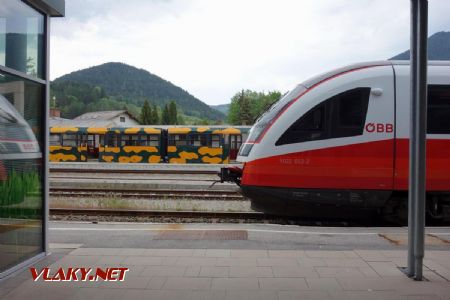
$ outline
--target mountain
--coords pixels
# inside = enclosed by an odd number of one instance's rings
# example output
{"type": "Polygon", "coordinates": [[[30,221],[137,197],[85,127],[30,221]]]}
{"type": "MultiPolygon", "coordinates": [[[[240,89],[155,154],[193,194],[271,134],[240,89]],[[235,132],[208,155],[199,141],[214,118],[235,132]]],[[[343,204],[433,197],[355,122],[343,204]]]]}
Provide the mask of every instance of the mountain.
{"type": "MultiPolygon", "coordinates": [[[[450,60],[450,32],[446,32],[442,31],[443,32],[438,32],[434,34],[428,38],[428,60],[450,60]]],[[[389,59],[392,60],[410,60],[410,51],[408,50],[395,56],[389,59]]]]}
{"type": "MultiPolygon", "coordinates": [[[[78,88],[85,90],[92,90],[92,87],[97,88],[97,93],[104,93],[107,97],[112,97],[116,105],[141,107],[145,99],[161,107],[173,99],[179,108],[181,108],[184,114],[195,117],[214,120],[222,120],[225,118],[224,114],[210,107],[206,104],[184,90],[168,81],[143,69],[139,69],[122,63],[111,62],[70,73],[57,78],[51,83],[52,93],[58,101],[62,97],[68,98],[68,91],[80,94],[78,88]]],[[[87,100],[83,101],[77,98],[87,107],[89,104],[87,100]]],[[[86,98],[84,94],[82,98],[86,98]]]]}
{"type": "Polygon", "coordinates": [[[229,110],[230,106],[230,104],[221,104],[219,105],[210,105],[210,107],[221,112],[225,115],[228,115],[229,110]]]}

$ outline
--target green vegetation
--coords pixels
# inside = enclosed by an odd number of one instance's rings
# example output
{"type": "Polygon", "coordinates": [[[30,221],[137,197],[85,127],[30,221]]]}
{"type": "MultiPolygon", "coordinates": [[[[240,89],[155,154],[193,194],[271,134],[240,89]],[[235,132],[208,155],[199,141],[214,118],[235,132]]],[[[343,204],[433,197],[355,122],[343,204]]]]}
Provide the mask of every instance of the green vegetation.
{"type": "Polygon", "coordinates": [[[172,101],[177,105],[178,114],[198,118],[207,118],[214,122],[226,118],[222,113],[210,107],[184,90],[165,80],[145,70],[136,68],[122,63],[108,63],[101,65],[70,73],[54,80],[51,85],[51,94],[57,98],[57,107],[62,110],[62,117],[72,118],[85,112],[101,110],[116,110],[121,109],[126,105],[130,113],[137,117],[141,115],[141,108],[146,100],[164,110],[164,106],[172,101]]]}
{"type": "Polygon", "coordinates": [[[51,99],[53,99],[53,105],[61,110],[61,116],[64,118],[74,118],[86,112],[98,111],[121,110],[125,108],[134,116],[137,117],[140,112],[140,107],[134,104],[128,102],[123,99],[107,96],[104,90],[101,86],[96,86],[84,83],[72,82],[53,82],[51,85],[51,99]]]}
{"type": "Polygon", "coordinates": [[[41,186],[40,175],[36,172],[27,172],[21,173],[13,171],[8,175],[7,179],[0,181],[0,217],[10,218],[33,219],[38,219],[42,217],[41,205],[42,205],[40,184],[41,186]]]}
{"type": "Polygon", "coordinates": [[[4,181],[0,181],[0,195],[2,196],[0,199],[0,206],[6,206],[23,202],[25,198],[25,196],[31,193],[36,193],[40,191],[40,177],[37,172],[32,172],[20,173],[13,171],[4,181]]]}
{"type": "Polygon", "coordinates": [[[153,125],[160,124],[160,120],[157,106],[149,103],[146,99],[142,107],[140,115],[140,121],[142,125],[153,125]]]}
{"type": "Polygon", "coordinates": [[[267,93],[263,92],[259,92],[248,90],[243,90],[237,93],[232,97],[228,115],[228,123],[234,125],[252,125],[257,118],[269,108],[272,104],[280,99],[282,95],[279,91],[271,91],[267,93]]]}

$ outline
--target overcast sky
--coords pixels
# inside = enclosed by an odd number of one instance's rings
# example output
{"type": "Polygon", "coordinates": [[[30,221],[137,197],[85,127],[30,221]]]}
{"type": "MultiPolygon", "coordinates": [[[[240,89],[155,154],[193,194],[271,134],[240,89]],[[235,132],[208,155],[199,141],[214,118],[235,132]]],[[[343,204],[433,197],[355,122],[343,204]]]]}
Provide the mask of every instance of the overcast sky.
{"type": "MultiPolygon", "coordinates": [[[[336,67],[362,61],[386,59],[406,50],[409,46],[410,0],[66,0],[66,18],[52,18],[51,39],[51,79],[73,71],[107,62],[123,62],[149,71],[181,87],[208,104],[229,103],[232,96],[242,88],[260,91],[279,90],[284,93],[309,77],[336,67]]],[[[429,0],[429,35],[439,31],[450,31],[450,0],[429,0]]]]}

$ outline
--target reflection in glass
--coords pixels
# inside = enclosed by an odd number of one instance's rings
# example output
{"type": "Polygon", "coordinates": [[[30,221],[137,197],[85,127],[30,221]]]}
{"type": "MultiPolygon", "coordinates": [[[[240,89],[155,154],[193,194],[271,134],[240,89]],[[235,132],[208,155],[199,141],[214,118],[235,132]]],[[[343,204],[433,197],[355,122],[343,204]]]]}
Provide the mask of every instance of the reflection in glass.
{"type": "Polygon", "coordinates": [[[44,48],[44,16],[20,1],[14,0],[1,0],[0,11],[0,65],[6,66],[25,73],[34,77],[44,78],[44,74],[43,70],[44,62],[43,54],[44,48]]]}
{"type": "Polygon", "coordinates": [[[23,80],[18,77],[0,73],[0,272],[5,270],[43,251],[42,212],[43,203],[42,188],[42,130],[41,126],[42,114],[43,85],[23,80]]]}

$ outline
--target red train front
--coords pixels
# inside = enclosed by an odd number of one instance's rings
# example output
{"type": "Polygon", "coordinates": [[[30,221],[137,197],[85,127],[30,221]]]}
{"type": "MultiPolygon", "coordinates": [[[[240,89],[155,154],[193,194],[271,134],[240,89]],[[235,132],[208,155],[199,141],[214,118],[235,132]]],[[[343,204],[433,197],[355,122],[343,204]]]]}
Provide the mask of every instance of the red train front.
{"type": "MultiPolygon", "coordinates": [[[[242,169],[234,167],[222,171],[222,179],[235,181],[240,184],[243,194],[250,198],[254,209],[272,214],[299,216],[349,217],[362,210],[377,212],[405,219],[407,213],[408,149],[410,102],[409,67],[407,62],[383,61],[349,66],[318,76],[300,84],[276,103],[262,116],[255,123],[246,142],[241,146],[237,161],[243,163],[242,169]]],[[[446,150],[450,148],[450,62],[431,62],[428,68],[428,120],[427,143],[427,208],[430,215],[436,218],[450,218],[450,153],[446,150]]]]}

